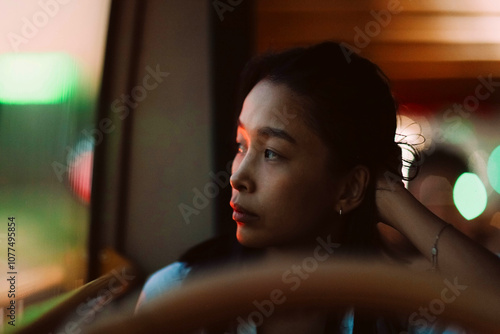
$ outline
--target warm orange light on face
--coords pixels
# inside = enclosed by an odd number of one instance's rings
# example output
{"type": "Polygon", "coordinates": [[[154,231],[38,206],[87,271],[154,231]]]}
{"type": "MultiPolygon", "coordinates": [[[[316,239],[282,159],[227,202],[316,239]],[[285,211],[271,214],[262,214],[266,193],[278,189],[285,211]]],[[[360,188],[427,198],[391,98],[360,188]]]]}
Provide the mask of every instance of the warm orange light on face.
{"type": "Polygon", "coordinates": [[[250,139],[249,135],[243,124],[240,122],[238,122],[237,137],[240,135],[242,136],[244,140],[248,143],[250,139]]]}

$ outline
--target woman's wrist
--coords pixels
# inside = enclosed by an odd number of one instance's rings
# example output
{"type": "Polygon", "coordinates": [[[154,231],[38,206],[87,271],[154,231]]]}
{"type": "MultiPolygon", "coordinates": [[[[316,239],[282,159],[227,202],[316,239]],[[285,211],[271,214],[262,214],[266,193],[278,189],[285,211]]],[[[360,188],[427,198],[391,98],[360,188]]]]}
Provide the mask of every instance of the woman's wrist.
{"type": "Polygon", "coordinates": [[[404,205],[405,197],[411,194],[402,186],[397,185],[391,188],[383,186],[377,188],[375,196],[376,196],[376,204],[378,212],[379,217],[382,223],[387,224],[401,232],[400,218],[404,205]]]}

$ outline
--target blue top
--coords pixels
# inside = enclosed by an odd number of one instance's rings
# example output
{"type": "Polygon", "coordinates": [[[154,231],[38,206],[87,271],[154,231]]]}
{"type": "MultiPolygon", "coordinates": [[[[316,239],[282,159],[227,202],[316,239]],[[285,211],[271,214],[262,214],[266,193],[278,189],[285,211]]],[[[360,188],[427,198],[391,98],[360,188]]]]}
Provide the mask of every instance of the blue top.
{"type": "Polygon", "coordinates": [[[144,286],[136,306],[136,313],[146,304],[150,303],[153,300],[165,294],[168,290],[179,287],[190,271],[191,268],[187,266],[187,264],[183,262],[175,262],[159,270],[149,277],[144,286]]]}

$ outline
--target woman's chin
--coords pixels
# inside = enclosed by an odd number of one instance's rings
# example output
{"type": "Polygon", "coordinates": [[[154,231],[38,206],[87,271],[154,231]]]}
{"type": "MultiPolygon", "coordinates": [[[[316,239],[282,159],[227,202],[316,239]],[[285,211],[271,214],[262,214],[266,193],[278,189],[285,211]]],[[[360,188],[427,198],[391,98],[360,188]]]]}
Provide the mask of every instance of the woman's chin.
{"type": "Polygon", "coordinates": [[[264,248],[270,246],[265,242],[264,238],[258,236],[255,232],[251,231],[249,231],[244,227],[238,226],[237,229],[236,233],[236,237],[239,243],[242,245],[246,247],[255,248],[264,248]]]}
{"type": "Polygon", "coordinates": [[[251,236],[248,236],[248,233],[242,232],[239,226],[236,232],[236,237],[239,243],[244,246],[249,247],[255,247],[253,244],[251,236]]]}

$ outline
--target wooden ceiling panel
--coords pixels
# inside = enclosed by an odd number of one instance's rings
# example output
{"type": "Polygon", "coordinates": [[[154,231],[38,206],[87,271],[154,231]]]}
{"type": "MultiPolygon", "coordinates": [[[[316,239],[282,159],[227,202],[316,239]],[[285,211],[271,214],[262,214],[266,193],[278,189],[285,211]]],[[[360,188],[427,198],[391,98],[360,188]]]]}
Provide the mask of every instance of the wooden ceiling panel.
{"type": "Polygon", "coordinates": [[[296,0],[258,0],[256,8],[256,52],[261,52],[317,43],[326,40],[343,41],[356,48],[358,52],[381,65],[392,78],[406,80],[461,78],[476,78],[479,73],[500,77],[500,3],[483,0],[444,0],[440,1],[428,0],[415,1],[405,0],[373,0],[369,1],[327,0],[302,1],[296,0]],[[388,6],[401,9],[401,11],[381,18],[377,21],[376,14],[383,10],[386,15],[388,6]]]}
{"type": "Polygon", "coordinates": [[[500,2],[488,0],[420,0],[416,1],[408,0],[389,0],[385,1],[375,0],[311,0],[307,1],[301,0],[257,0],[256,3],[258,12],[271,11],[275,11],[279,12],[288,11],[297,11],[301,12],[316,11],[366,11],[367,9],[380,9],[387,8],[390,3],[400,4],[403,9],[408,12],[439,12],[456,14],[457,13],[475,14],[482,13],[500,13],[500,2]]]}

